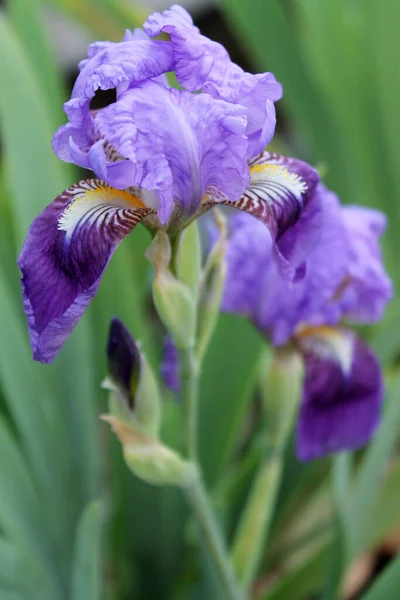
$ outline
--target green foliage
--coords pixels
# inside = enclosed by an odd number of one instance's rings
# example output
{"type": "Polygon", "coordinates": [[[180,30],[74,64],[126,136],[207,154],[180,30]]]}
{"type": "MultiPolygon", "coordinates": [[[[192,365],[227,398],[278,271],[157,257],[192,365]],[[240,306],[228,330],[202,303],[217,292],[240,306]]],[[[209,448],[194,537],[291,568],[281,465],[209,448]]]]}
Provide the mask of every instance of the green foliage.
{"type": "MultiPolygon", "coordinates": [[[[104,346],[111,316],[121,317],[157,369],[160,361],[162,330],[151,309],[151,266],[143,256],[151,238],[141,227],[121,245],[105,275],[98,296],[52,366],[45,367],[32,362],[21,303],[16,258],[32,219],[58,194],[80,176],[54,156],[49,141],[63,118],[60,106],[67,95],[50,50],[43,10],[58,10],[103,39],[118,39],[126,26],[131,28],[143,21],[143,9],[126,0],[10,0],[0,18],[0,130],[1,134],[0,203],[0,600],[166,600],[218,598],[206,560],[197,561],[197,537],[178,489],[156,489],[132,478],[122,460],[120,447],[98,418],[105,406],[106,394],[99,388],[106,371],[104,346]]],[[[237,40],[256,70],[273,70],[285,91],[279,114],[285,124],[281,141],[291,153],[325,166],[327,183],[346,201],[382,208],[390,218],[384,246],[390,273],[398,287],[400,277],[396,262],[399,250],[400,174],[397,164],[400,147],[400,81],[398,76],[400,4],[395,0],[252,0],[224,0],[223,7],[237,40]]],[[[258,600],[306,600],[314,592],[319,599],[333,597],[352,560],[399,526],[400,463],[397,450],[400,422],[398,361],[400,346],[400,304],[396,297],[383,321],[367,333],[385,365],[388,391],[382,428],[368,449],[359,455],[335,460],[332,494],[328,461],[315,467],[300,467],[288,450],[283,470],[281,490],[254,597],[258,600]]],[[[254,388],[263,341],[249,323],[234,316],[222,315],[204,361],[200,385],[200,454],[207,484],[214,492],[215,503],[229,539],[233,534],[259,460],[262,435],[254,408],[254,388]]],[[[366,593],[362,600],[398,600],[399,559],[395,560],[366,593]]],[[[164,404],[163,440],[179,451],[181,443],[180,408],[170,396],[164,404]]]]}

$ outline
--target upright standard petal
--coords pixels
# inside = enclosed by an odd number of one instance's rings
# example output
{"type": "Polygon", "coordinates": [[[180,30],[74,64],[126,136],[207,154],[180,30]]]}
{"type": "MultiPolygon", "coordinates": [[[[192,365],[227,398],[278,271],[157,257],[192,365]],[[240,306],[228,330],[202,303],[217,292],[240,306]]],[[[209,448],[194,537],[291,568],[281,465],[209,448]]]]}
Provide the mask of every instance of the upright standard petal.
{"type": "MultiPolygon", "coordinates": [[[[96,124],[96,117],[102,110],[90,111],[90,102],[97,90],[116,89],[117,96],[129,87],[147,79],[156,78],[173,69],[172,49],[168,42],[156,41],[143,39],[144,33],[135,31],[119,43],[103,42],[89,46],[88,58],[80,64],[80,72],[73,88],[71,99],[63,105],[70,122],[60,127],[53,138],[53,149],[62,160],[75,163],[82,167],[92,169],[98,177],[106,177],[109,184],[108,170],[112,173],[123,170],[129,165],[125,162],[121,164],[122,158],[110,154],[110,149],[105,144],[98,144],[101,137],[96,124]],[[119,160],[117,168],[113,163],[119,160]],[[103,169],[96,168],[103,164],[103,169]],[[94,151],[91,149],[98,143],[94,151]]],[[[120,188],[127,187],[126,182],[129,173],[121,181],[120,188]]]]}
{"type": "Polygon", "coordinates": [[[223,46],[201,35],[198,28],[194,26],[191,17],[182,7],[175,5],[162,13],[154,13],[149,17],[144,25],[145,32],[151,37],[157,36],[162,32],[170,34],[173,51],[175,68],[178,80],[182,86],[191,91],[201,90],[217,98],[246,107],[248,119],[246,133],[249,137],[248,158],[252,158],[265,148],[273,137],[275,126],[275,109],[273,103],[282,97],[282,87],[276,80],[272,73],[267,73],[254,75],[243,71],[240,67],[231,61],[228,53],[223,46]]]}
{"type": "Polygon", "coordinates": [[[18,260],[22,275],[22,285],[25,311],[28,321],[29,332],[34,359],[47,363],[51,362],[80,318],[97,291],[102,274],[118,244],[144,217],[154,211],[146,207],[141,200],[126,192],[116,190],[97,180],[87,180],[70,187],[53,201],[31,225],[18,260]]]}
{"type": "Polygon", "coordinates": [[[386,227],[386,218],[384,214],[375,210],[354,206],[342,207],[342,218],[348,234],[349,246],[348,272],[345,284],[338,295],[338,302],[342,311],[348,319],[363,323],[371,323],[381,318],[386,305],[393,295],[393,291],[391,281],[384,269],[379,241],[379,237],[383,234],[386,227]]]}
{"type": "Polygon", "coordinates": [[[322,327],[305,330],[298,338],[298,342],[305,359],[306,370],[302,403],[297,430],[297,454],[301,460],[308,460],[336,452],[356,449],[366,444],[373,434],[379,423],[383,391],[382,378],[378,362],[371,350],[350,331],[322,327]]]}
{"type": "Polygon", "coordinates": [[[247,163],[245,159],[247,142],[244,134],[246,126],[246,116],[243,108],[213,99],[206,95],[195,95],[181,90],[169,89],[155,82],[145,82],[121,94],[117,102],[103,110],[96,120],[102,134],[119,154],[127,158],[133,167],[133,180],[129,183],[148,190],[155,190],[160,198],[159,217],[161,222],[165,224],[171,215],[174,201],[182,213],[193,215],[200,206],[202,196],[210,190],[230,200],[234,200],[242,194],[249,179],[247,163]]]}

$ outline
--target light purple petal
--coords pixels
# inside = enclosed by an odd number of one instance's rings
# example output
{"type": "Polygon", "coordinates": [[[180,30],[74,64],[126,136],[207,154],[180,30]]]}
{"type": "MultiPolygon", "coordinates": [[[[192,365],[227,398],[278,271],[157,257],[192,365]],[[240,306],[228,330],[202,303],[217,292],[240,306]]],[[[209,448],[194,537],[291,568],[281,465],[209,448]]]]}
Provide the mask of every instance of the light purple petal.
{"type": "MultiPolygon", "coordinates": [[[[98,177],[103,178],[104,174],[96,171],[87,156],[91,148],[101,137],[95,122],[96,117],[102,110],[90,111],[90,102],[98,89],[106,90],[116,88],[117,97],[130,86],[149,78],[162,76],[173,67],[171,46],[166,42],[143,39],[147,37],[144,32],[139,33],[135,32],[129,36],[124,35],[127,40],[119,43],[99,42],[89,47],[89,58],[80,64],[81,71],[75,83],[70,101],[64,103],[64,109],[68,116],[70,122],[60,127],[54,136],[52,144],[55,152],[63,161],[73,162],[85,168],[93,169],[98,177]]],[[[107,158],[106,181],[111,184],[108,178],[108,163],[112,163],[113,159],[107,158]]],[[[127,178],[122,179],[120,175],[119,180],[124,184],[127,178]]]]}
{"type": "Polygon", "coordinates": [[[18,260],[21,271],[24,304],[34,358],[42,362],[51,362],[79,320],[97,291],[103,273],[115,249],[122,240],[151,209],[146,208],[141,201],[128,193],[115,190],[96,180],[82,181],[68,189],[55,199],[31,225],[18,260]]]}
{"type": "Polygon", "coordinates": [[[342,208],[342,216],[347,232],[350,244],[348,264],[347,285],[345,285],[338,301],[341,309],[348,319],[363,323],[371,323],[381,318],[386,305],[393,295],[392,284],[384,269],[379,242],[379,238],[385,230],[386,224],[386,217],[381,212],[356,206],[350,206],[342,208]]]}
{"type": "Polygon", "coordinates": [[[275,111],[273,103],[282,97],[282,88],[272,73],[267,73],[254,75],[243,71],[240,67],[231,61],[229,55],[223,46],[201,35],[198,28],[194,26],[191,17],[182,7],[175,5],[162,13],[153,13],[144,24],[145,31],[152,38],[163,32],[170,35],[174,56],[175,68],[178,80],[182,86],[191,91],[201,90],[217,98],[246,107],[248,118],[246,133],[249,137],[248,158],[252,158],[265,148],[273,137],[275,126],[275,111]]]}
{"type": "Polygon", "coordinates": [[[308,334],[307,340],[303,340],[303,348],[306,370],[302,402],[297,431],[297,454],[301,460],[308,460],[320,457],[331,453],[359,448],[368,442],[379,424],[382,399],[382,379],[379,365],[372,351],[350,331],[322,328],[308,334]]]}
{"type": "Polygon", "coordinates": [[[188,92],[170,89],[154,82],[147,82],[128,90],[121,95],[116,103],[103,110],[95,119],[102,134],[117,151],[134,165],[132,172],[133,178],[126,187],[135,185],[148,190],[156,190],[160,199],[159,218],[162,223],[167,223],[175,201],[184,213],[193,214],[199,206],[203,195],[211,188],[228,199],[234,200],[242,194],[248,181],[248,168],[245,157],[247,143],[244,135],[246,120],[244,109],[203,95],[195,95],[188,92]]]}
{"type": "Polygon", "coordinates": [[[81,125],[87,114],[90,101],[98,89],[104,90],[116,88],[121,84],[131,85],[157,76],[171,70],[173,63],[171,48],[167,42],[148,40],[137,40],[128,42],[118,43],[108,45],[88,62],[81,71],[78,76],[73,89],[71,99],[64,105],[64,109],[70,120],[76,126],[81,125]]]}
{"type": "MultiPolygon", "coordinates": [[[[336,297],[347,276],[349,267],[349,240],[342,216],[342,208],[336,195],[320,185],[316,191],[319,198],[318,204],[321,210],[321,216],[319,238],[307,256],[307,273],[300,287],[301,291],[298,295],[296,314],[296,320],[310,325],[329,324],[336,324],[341,319],[342,313],[336,297]]],[[[304,232],[299,231],[294,237],[297,247],[295,251],[299,252],[298,245],[304,246],[304,232]]]]}
{"type": "Polygon", "coordinates": [[[296,224],[288,228],[277,244],[280,256],[276,252],[268,231],[253,218],[243,215],[234,216],[231,221],[228,248],[228,271],[223,303],[223,310],[248,315],[261,331],[268,334],[274,346],[287,343],[300,323],[316,324],[336,324],[343,315],[335,296],[347,274],[349,261],[347,232],[342,219],[341,207],[336,197],[319,183],[296,224]],[[303,279],[298,278],[290,286],[285,271],[282,267],[282,257],[295,271],[303,270],[303,279]]]}

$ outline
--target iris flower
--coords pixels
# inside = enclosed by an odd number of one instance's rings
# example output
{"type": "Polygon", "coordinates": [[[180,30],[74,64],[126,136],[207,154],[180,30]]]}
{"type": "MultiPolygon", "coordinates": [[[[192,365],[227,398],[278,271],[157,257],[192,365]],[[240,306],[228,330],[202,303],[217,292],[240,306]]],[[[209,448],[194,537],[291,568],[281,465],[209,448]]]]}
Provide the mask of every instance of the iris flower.
{"type": "MultiPolygon", "coordinates": [[[[254,217],[241,213],[234,215],[230,222],[230,235],[227,251],[227,277],[222,305],[223,311],[247,316],[266,339],[276,348],[294,347],[303,358],[305,373],[297,427],[297,456],[304,461],[343,450],[351,450],[366,444],[379,424],[382,396],[382,378],[379,365],[372,351],[344,322],[367,324],[380,320],[385,306],[392,296],[392,285],[383,268],[378,238],[385,230],[385,216],[380,212],[356,206],[342,207],[334,194],[319,183],[316,190],[295,226],[290,229],[284,237],[286,253],[291,259],[303,261],[305,272],[303,279],[292,284],[284,277],[271,252],[272,241],[266,229],[254,217]],[[310,245],[306,222],[318,224],[319,239],[310,245]]],[[[164,349],[162,373],[165,384],[175,392],[179,392],[178,354],[168,337],[164,349]]]]}
{"type": "MultiPolygon", "coordinates": [[[[377,211],[357,206],[341,206],[336,196],[319,183],[313,200],[321,207],[321,223],[320,238],[307,257],[305,277],[289,289],[287,282],[280,275],[270,253],[270,240],[255,218],[236,214],[231,221],[231,235],[227,254],[228,274],[222,310],[247,315],[274,346],[294,345],[302,355],[305,367],[305,376],[297,428],[297,453],[300,459],[307,460],[338,451],[355,449],[367,443],[379,423],[382,394],[382,378],[378,362],[372,351],[345,323],[369,324],[381,318],[385,306],[392,294],[391,283],[383,268],[378,238],[385,229],[385,216],[377,211]]],[[[299,223],[287,233],[292,253],[303,242],[299,223]]],[[[307,219],[307,208],[301,218],[307,219]]]]}
{"type": "Polygon", "coordinates": [[[48,363],[54,358],[98,290],[102,275],[117,245],[141,222],[151,230],[163,229],[173,238],[193,220],[215,204],[229,204],[256,216],[267,228],[267,236],[281,270],[291,279],[301,275],[302,265],[292,266],[284,248],[275,243],[298,220],[318,180],[316,172],[303,162],[267,153],[264,149],[273,137],[276,119],[274,104],[282,95],[281,86],[271,73],[249,74],[233,63],[223,47],[201,35],[184,9],[176,5],[163,13],[153,13],[144,24],[144,30],[127,31],[121,43],[98,42],[89,46],[87,59],[81,62],[71,99],[63,105],[69,121],[58,130],[53,139],[54,152],[63,160],[93,171],[96,178],[82,181],[62,192],[33,222],[19,258],[25,309],[34,359],[48,363]],[[100,110],[91,110],[91,102],[97,91],[115,89],[116,101],[100,110]],[[173,71],[182,89],[170,88],[165,75],[173,71]]]}

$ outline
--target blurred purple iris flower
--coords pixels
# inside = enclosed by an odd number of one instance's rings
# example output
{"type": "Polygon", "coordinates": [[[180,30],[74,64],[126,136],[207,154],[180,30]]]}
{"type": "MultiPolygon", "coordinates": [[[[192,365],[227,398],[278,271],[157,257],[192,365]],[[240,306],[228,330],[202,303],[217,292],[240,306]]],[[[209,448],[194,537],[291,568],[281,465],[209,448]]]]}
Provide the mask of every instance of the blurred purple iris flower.
{"type": "MultiPolygon", "coordinates": [[[[305,366],[305,377],[297,429],[297,453],[300,459],[308,460],[338,451],[355,449],[367,443],[379,423],[382,398],[382,377],[376,357],[363,341],[350,329],[343,326],[343,321],[368,324],[378,320],[392,295],[392,285],[383,268],[378,240],[385,228],[385,216],[380,212],[356,206],[342,207],[335,195],[320,183],[297,223],[282,239],[288,257],[302,261],[306,269],[303,279],[293,284],[284,277],[271,251],[272,241],[265,228],[254,217],[241,213],[235,214],[230,221],[230,236],[227,252],[227,277],[222,306],[223,311],[248,316],[275,347],[294,344],[303,357],[305,366]],[[318,229],[319,239],[308,237],[307,221],[318,229]]],[[[177,351],[167,339],[162,372],[165,384],[177,393],[179,387],[177,351]]]]}
{"type": "Polygon", "coordinates": [[[57,353],[97,291],[104,270],[118,244],[141,221],[151,229],[164,229],[174,236],[192,220],[217,203],[229,204],[254,215],[267,226],[274,254],[286,276],[294,278],[299,273],[276,242],[299,218],[318,181],[318,174],[303,162],[267,153],[263,150],[273,137],[276,121],[274,104],[282,95],[281,86],[271,73],[251,75],[232,63],[224,47],[201,35],[184,8],[175,5],[169,10],[151,15],[144,25],[144,30],[127,31],[121,43],[97,42],[89,47],[88,58],[81,62],[71,98],[63,107],[70,121],[58,130],[53,139],[53,148],[61,159],[92,170],[98,179],[83,180],[60,194],[32,224],[19,258],[25,307],[34,359],[49,363],[57,353]],[[101,110],[91,110],[91,102],[97,90],[116,89],[116,101],[101,110]],[[170,89],[165,75],[173,70],[182,89],[170,89]],[[162,33],[170,39],[154,39],[162,33]]]}
{"type": "MultiPolygon", "coordinates": [[[[227,255],[228,273],[222,310],[247,315],[275,347],[290,343],[296,346],[304,358],[305,374],[302,399],[297,428],[297,453],[300,459],[307,460],[338,451],[355,449],[367,443],[379,423],[382,398],[382,377],[376,357],[363,341],[351,330],[343,326],[343,321],[366,324],[379,320],[392,294],[391,283],[383,268],[378,238],[385,230],[385,216],[377,211],[356,206],[341,206],[336,196],[319,183],[314,199],[320,206],[322,218],[320,238],[307,257],[305,278],[291,286],[281,276],[271,256],[269,239],[256,220],[246,215],[235,215],[231,222],[231,232],[227,255]]],[[[287,242],[292,252],[296,252],[296,246],[303,243],[299,223],[287,233],[287,242]]],[[[307,220],[309,209],[305,209],[301,218],[307,220]]]]}

